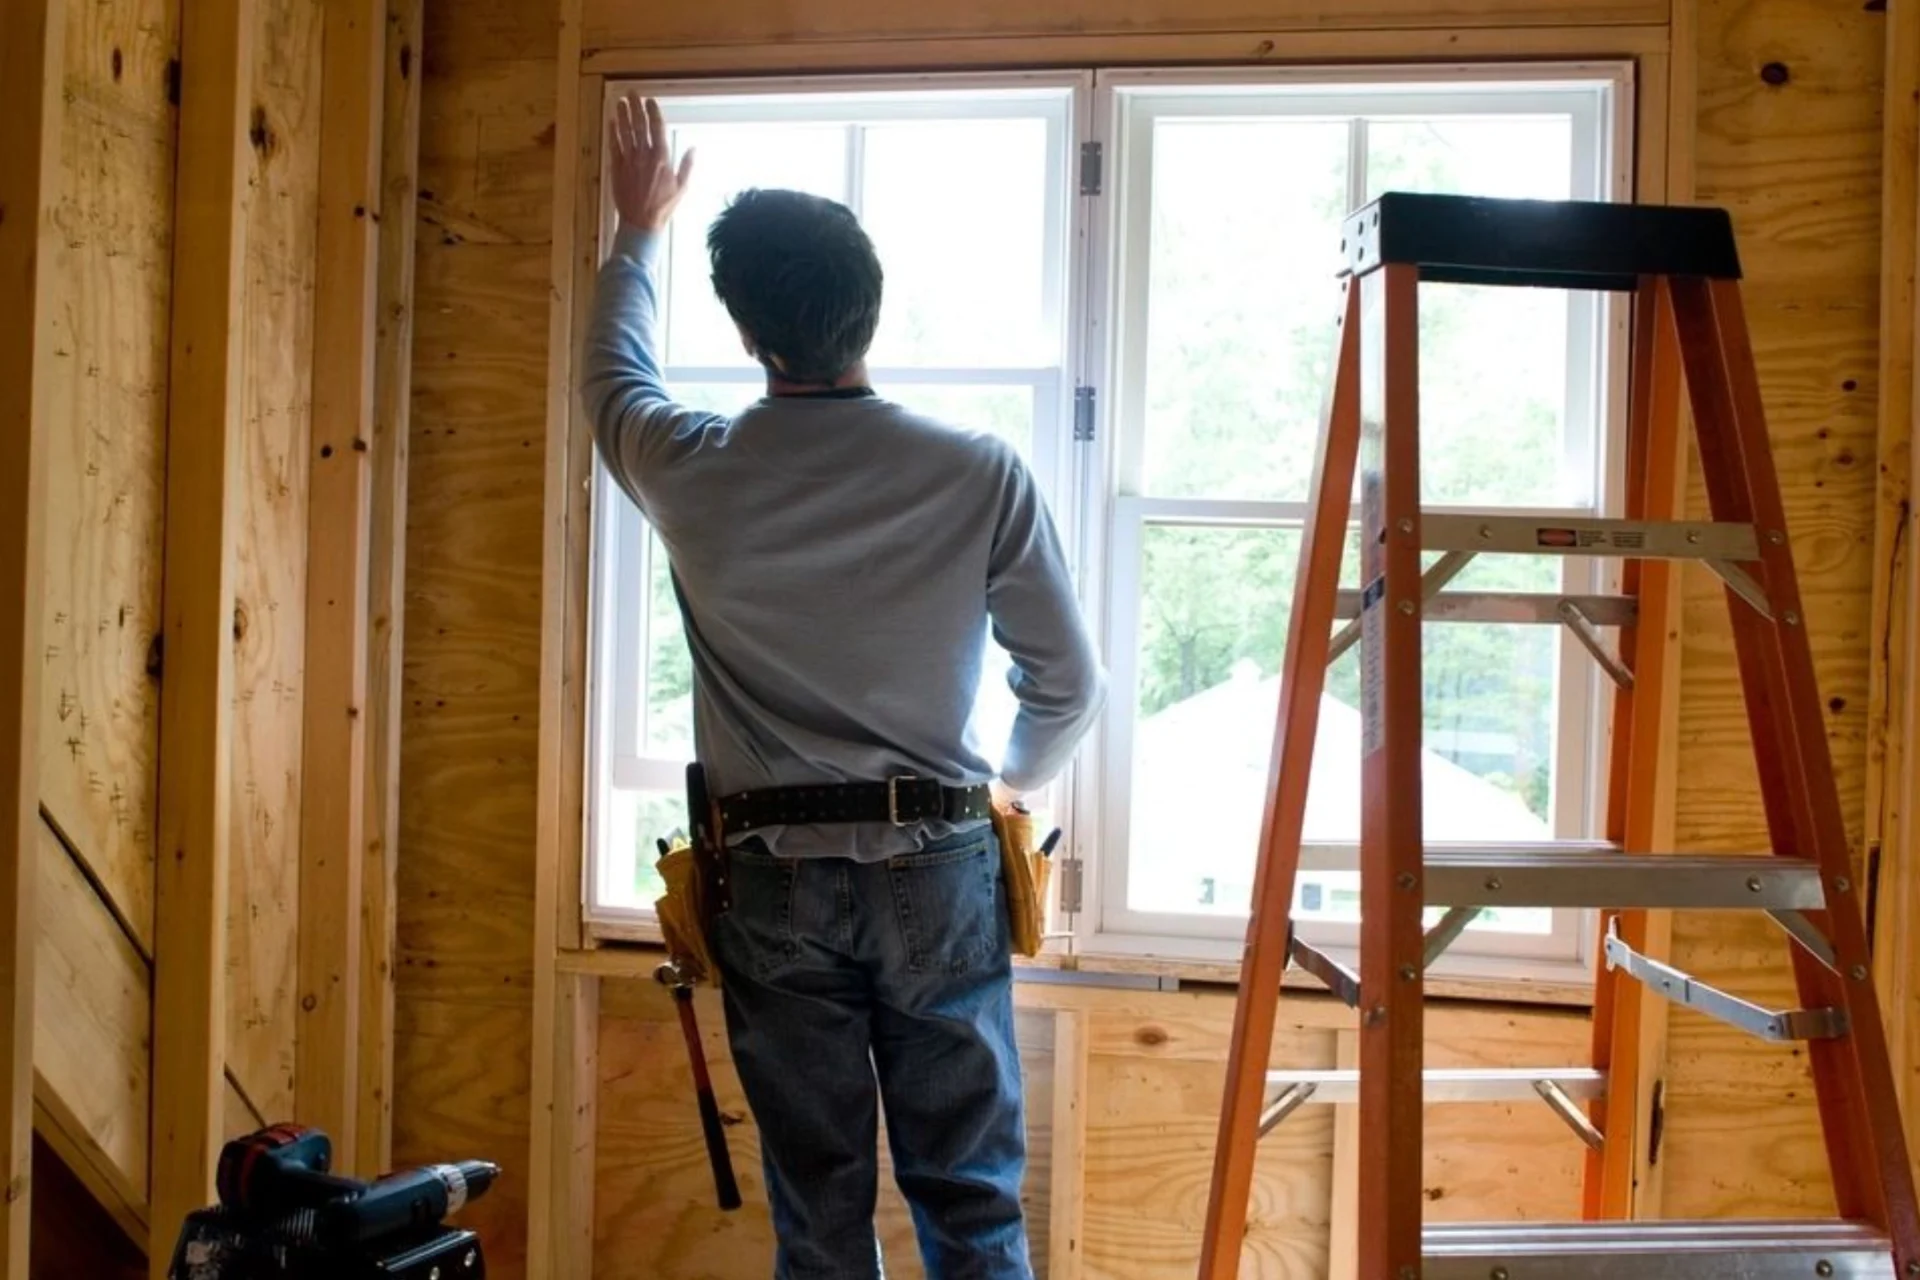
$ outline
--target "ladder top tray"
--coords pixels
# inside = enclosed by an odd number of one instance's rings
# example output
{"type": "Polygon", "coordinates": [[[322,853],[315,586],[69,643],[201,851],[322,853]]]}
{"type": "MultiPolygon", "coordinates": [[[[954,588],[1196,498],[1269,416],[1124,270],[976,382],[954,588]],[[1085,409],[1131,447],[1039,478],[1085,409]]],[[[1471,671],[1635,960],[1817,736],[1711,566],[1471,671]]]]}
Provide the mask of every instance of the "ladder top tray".
{"type": "Polygon", "coordinates": [[[1571,201],[1547,201],[1388,192],[1350,216],[1343,228],[1344,265],[1357,276],[1389,263],[1417,266],[1423,282],[1620,291],[1632,291],[1642,275],[1674,275],[1736,280],[1741,274],[1730,215],[1721,208],[1571,201]]]}

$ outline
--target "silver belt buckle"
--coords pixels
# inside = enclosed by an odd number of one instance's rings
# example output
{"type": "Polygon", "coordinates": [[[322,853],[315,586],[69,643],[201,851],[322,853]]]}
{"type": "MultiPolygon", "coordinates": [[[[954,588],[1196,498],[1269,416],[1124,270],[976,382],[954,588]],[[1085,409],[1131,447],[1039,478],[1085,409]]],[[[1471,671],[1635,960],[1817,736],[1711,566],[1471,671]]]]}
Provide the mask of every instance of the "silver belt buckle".
{"type": "Polygon", "coordinates": [[[898,785],[903,782],[915,782],[921,780],[915,775],[894,775],[887,780],[887,795],[889,820],[894,827],[910,825],[899,818],[898,785]]]}

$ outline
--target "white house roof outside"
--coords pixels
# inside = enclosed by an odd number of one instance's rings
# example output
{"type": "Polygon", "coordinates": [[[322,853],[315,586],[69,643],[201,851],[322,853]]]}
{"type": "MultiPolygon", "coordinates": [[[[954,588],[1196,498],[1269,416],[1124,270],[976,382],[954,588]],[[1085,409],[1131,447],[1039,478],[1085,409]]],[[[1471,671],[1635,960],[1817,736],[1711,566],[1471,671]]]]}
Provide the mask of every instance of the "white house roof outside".
{"type": "MultiPolygon", "coordinates": [[[[1140,720],[1135,734],[1128,895],[1136,909],[1196,910],[1204,881],[1214,881],[1213,908],[1244,912],[1249,898],[1273,745],[1279,677],[1261,679],[1252,663],[1242,663],[1226,681],[1140,720]]],[[[1516,796],[1427,749],[1422,753],[1424,785],[1423,826],[1428,842],[1538,842],[1551,838],[1551,828],[1516,796]]],[[[1359,710],[1331,696],[1322,695],[1303,838],[1308,843],[1354,841],[1358,838],[1361,789],[1361,722],[1359,710]]]]}

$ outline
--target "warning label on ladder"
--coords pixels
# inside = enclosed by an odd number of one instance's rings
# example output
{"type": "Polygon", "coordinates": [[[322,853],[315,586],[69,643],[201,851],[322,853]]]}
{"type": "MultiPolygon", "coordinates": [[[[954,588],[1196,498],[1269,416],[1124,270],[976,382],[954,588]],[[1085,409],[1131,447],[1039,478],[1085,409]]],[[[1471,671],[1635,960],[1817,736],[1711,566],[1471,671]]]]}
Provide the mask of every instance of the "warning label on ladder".
{"type": "Polygon", "coordinates": [[[1363,590],[1361,600],[1362,638],[1361,672],[1362,736],[1362,757],[1370,756],[1382,746],[1384,739],[1384,645],[1386,620],[1378,607],[1384,598],[1384,574],[1372,579],[1363,590]]]}
{"type": "Polygon", "coordinates": [[[1570,549],[1603,548],[1631,551],[1643,548],[1646,544],[1645,531],[1634,527],[1582,527],[1540,526],[1535,529],[1535,546],[1548,549],[1570,549]]]}

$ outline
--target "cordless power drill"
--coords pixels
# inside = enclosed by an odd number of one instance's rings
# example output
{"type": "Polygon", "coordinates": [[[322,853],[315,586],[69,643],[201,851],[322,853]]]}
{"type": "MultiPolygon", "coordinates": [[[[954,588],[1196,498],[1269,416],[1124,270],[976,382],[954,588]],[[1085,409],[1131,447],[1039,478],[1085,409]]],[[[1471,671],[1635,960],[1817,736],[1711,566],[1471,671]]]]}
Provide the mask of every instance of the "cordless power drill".
{"type": "Polygon", "coordinates": [[[281,1124],[226,1144],[215,1176],[220,1205],[191,1215],[183,1228],[168,1275],[176,1280],[485,1280],[485,1260],[475,1233],[446,1226],[443,1220],[486,1191],[499,1174],[498,1166],[482,1160],[435,1165],[395,1173],[371,1182],[331,1174],[332,1144],[324,1132],[281,1124]]]}

